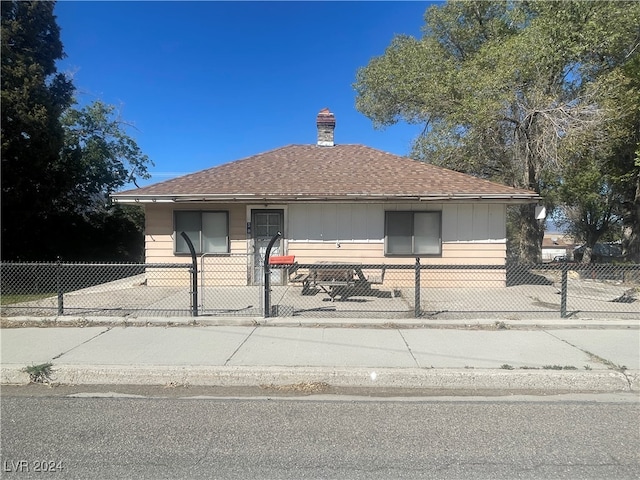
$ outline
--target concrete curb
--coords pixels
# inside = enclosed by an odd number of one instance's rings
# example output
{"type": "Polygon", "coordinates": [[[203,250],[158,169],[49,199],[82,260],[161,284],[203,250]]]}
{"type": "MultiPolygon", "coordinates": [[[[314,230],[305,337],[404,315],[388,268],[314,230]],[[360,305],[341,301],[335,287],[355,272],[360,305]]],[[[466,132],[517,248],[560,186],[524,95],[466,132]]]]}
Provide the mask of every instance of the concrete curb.
{"type": "Polygon", "coordinates": [[[2,322],[17,327],[45,327],[49,326],[68,327],[97,326],[186,326],[254,326],[299,327],[362,328],[496,328],[530,329],[548,328],[621,328],[640,329],[640,320],[630,319],[543,319],[509,320],[499,321],[495,319],[453,319],[449,320],[435,319],[397,319],[298,317],[275,317],[269,318],[253,317],[133,317],[95,316],[50,316],[44,317],[16,316],[14,317],[2,317],[2,322]]]}
{"type": "MultiPolygon", "coordinates": [[[[458,391],[565,392],[597,393],[610,392],[632,392],[640,390],[640,372],[597,371],[497,370],[392,368],[292,367],[272,367],[268,366],[250,367],[170,366],[96,366],[54,365],[52,382],[57,384],[76,385],[156,385],[233,386],[289,385],[320,382],[337,387],[426,389],[458,391]]],[[[0,383],[6,385],[24,384],[29,383],[29,377],[20,366],[3,366],[0,375],[0,383]]]]}

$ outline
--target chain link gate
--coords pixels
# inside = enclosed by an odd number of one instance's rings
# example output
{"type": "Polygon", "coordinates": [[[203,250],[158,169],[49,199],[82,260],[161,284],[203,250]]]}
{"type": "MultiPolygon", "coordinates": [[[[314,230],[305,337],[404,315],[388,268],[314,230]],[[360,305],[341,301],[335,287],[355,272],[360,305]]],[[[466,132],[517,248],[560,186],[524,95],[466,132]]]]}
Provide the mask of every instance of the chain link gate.
{"type": "Polygon", "coordinates": [[[252,276],[255,269],[253,253],[207,253],[200,256],[200,297],[201,301],[200,310],[201,315],[248,316],[262,317],[263,313],[263,287],[262,282],[252,286],[252,276]]]}

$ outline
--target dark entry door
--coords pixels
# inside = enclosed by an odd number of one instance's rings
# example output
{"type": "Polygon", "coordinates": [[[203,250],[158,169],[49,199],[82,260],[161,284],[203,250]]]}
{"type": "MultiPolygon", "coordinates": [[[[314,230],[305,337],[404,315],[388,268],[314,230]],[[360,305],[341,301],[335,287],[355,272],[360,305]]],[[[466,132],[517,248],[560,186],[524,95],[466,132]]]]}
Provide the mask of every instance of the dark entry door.
{"type": "MultiPolygon", "coordinates": [[[[259,209],[254,209],[251,216],[252,236],[254,249],[253,268],[253,284],[261,284],[264,280],[263,259],[269,242],[274,235],[278,232],[284,233],[283,231],[284,211],[280,209],[265,210],[259,209]]],[[[271,284],[276,285],[282,285],[284,278],[281,270],[273,269],[271,275],[271,284]]],[[[271,249],[271,255],[276,255],[281,254],[283,238],[279,238],[271,249]]]]}

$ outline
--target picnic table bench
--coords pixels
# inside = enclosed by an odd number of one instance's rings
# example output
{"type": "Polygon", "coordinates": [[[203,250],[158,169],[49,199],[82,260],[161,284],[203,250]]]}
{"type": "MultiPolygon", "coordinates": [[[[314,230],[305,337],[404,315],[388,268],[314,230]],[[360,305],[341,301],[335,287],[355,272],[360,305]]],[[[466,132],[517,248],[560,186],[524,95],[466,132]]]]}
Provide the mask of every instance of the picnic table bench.
{"type": "Polygon", "coordinates": [[[365,275],[360,264],[325,261],[302,265],[296,264],[294,256],[284,256],[280,257],[270,257],[269,263],[273,267],[287,269],[289,274],[288,279],[290,283],[302,283],[302,295],[307,295],[314,289],[319,289],[328,294],[332,302],[338,294],[344,297],[346,293],[356,293],[370,290],[372,284],[380,284],[384,282],[385,269],[383,265],[378,275],[365,275]],[[306,274],[300,271],[306,269],[306,274]]]}

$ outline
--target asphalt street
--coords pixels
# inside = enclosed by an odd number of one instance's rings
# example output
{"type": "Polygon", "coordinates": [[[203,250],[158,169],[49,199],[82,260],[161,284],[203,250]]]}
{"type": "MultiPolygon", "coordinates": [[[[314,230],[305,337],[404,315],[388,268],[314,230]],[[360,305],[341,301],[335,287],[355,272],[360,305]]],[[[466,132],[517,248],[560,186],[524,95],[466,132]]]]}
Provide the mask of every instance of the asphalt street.
{"type": "Polygon", "coordinates": [[[88,395],[27,397],[2,395],[2,478],[32,478],[109,479],[132,478],[146,479],[249,478],[263,479],[314,478],[385,479],[394,478],[473,479],[637,479],[640,475],[640,404],[628,394],[558,397],[447,400],[435,399],[368,399],[327,397],[239,399],[131,397],[108,394],[101,396],[88,395]],[[45,463],[50,472],[39,473],[45,463]]]}

